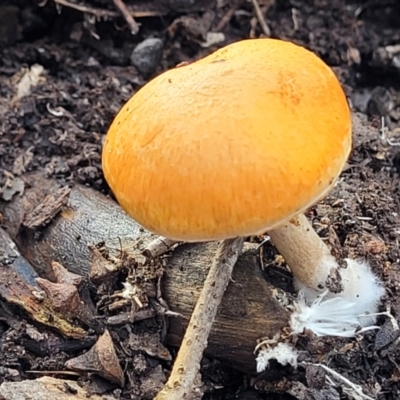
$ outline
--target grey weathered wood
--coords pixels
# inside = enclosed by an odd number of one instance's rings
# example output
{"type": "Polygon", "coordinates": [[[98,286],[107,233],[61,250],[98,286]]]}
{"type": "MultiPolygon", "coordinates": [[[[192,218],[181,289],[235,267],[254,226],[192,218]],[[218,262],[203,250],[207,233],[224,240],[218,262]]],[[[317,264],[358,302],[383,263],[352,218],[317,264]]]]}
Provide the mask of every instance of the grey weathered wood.
{"type": "Polygon", "coordinates": [[[27,284],[33,287],[38,287],[35,279],[39,276],[34,269],[21,254],[18,249],[16,245],[7,232],[0,228],[0,268],[5,269],[9,269],[11,274],[13,273],[17,275],[27,284]]]}
{"type": "Polygon", "coordinates": [[[112,255],[117,255],[122,249],[127,250],[134,247],[142,249],[155,237],[134,222],[116,203],[100,193],[84,186],[77,185],[71,190],[67,204],[53,221],[46,227],[37,231],[21,228],[26,214],[34,210],[47,194],[55,193],[59,186],[56,181],[45,179],[42,175],[35,174],[24,178],[27,187],[23,196],[15,199],[9,203],[0,203],[0,210],[3,214],[4,226],[19,246],[28,260],[33,260],[39,274],[46,277],[53,277],[50,265],[53,260],[60,262],[69,270],[76,273],[86,274],[90,268],[88,245],[104,241],[112,255]]]}

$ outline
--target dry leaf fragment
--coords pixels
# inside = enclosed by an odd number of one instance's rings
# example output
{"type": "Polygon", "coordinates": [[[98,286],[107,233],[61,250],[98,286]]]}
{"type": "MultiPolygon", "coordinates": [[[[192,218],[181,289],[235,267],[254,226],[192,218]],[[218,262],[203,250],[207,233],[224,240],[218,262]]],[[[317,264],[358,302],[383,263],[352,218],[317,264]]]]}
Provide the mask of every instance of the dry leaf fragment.
{"type": "Polygon", "coordinates": [[[124,376],[116,354],[113,342],[110,334],[107,329],[102,336],[101,335],[96,344],[86,353],[78,357],[68,360],[65,365],[69,369],[94,373],[122,387],[124,386],[124,376]]]}
{"type": "Polygon", "coordinates": [[[33,64],[30,69],[25,70],[21,78],[17,84],[16,91],[17,92],[12,101],[14,103],[26,96],[30,95],[31,91],[37,86],[41,78],[40,78],[44,71],[43,66],[38,64],[33,64]]]}

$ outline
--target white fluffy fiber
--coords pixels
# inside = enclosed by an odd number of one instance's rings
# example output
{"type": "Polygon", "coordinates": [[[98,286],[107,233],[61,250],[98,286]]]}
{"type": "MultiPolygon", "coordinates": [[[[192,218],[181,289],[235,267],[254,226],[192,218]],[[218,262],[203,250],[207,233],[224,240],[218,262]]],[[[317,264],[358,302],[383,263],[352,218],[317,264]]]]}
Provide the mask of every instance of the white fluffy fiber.
{"type": "Polygon", "coordinates": [[[287,343],[280,342],[276,346],[269,348],[260,350],[258,354],[256,359],[257,365],[257,372],[261,372],[265,370],[269,365],[271,359],[274,359],[283,366],[289,364],[296,368],[297,368],[297,360],[299,354],[297,350],[287,343]]]}
{"type": "Polygon", "coordinates": [[[334,336],[351,337],[360,332],[377,328],[373,326],[377,317],[369,315],[376,313],[379,302],[385,292],[384,288],[379,280],[372,272],[368,263],[347,259],[347,268],[340,269],[344,290],[338,294],[331,293],[327,290],[321,293],[309,288],[301,288],[297,301],[294,305],[294,310],[290,319],[290,324],[294,333],[301,333],[307,328],[319,336],[334,336]]]}
{"type": "MultiPolygon", "coordinates": [[[[364,262],[346,259],[347,268],[339,269],[344,289],[340,294],[334,294],[326,290],[322,293],[310,288],[306,288],[297,281],[297,287],[299,291],[298,299],[293,306],[293,311],[290,318],[290,325],[294,334],[301,334],[306,328],[318,336],[331,336],[352,337],[359,333],[378,328],[374,325],[376,318],[375,314],[380,301],[385,293],[384,287],[380,281],[372,272],[368,264],[364,262]]],[[[287,343],[281,342],[273,346],[260,350],[256,358],[257,366],[257,372],[262,372],[268,367],[272,358],[279,363],[283,365],[289,364],[296,368],[299,353],[293,346],[287,343]]]]}

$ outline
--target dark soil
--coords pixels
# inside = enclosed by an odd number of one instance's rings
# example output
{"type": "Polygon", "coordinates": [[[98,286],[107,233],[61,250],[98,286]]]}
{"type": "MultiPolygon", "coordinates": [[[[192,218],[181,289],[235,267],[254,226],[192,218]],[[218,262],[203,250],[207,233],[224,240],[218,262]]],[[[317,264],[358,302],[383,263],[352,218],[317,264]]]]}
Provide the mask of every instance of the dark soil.
{"type": "MultiPolygon", "coordinates": [[[[0,188],[5,187],[7,181],[30,171],[41,170],[62,181],[83,183],[105,193],[110,193],[101,172],[101,146],[110,122],[125,101],[152,76],[181,62],[194,60],[228,43],[244,38],[263,36],[251,2],[242,0],[198,1],[136,1],[147,16],[136,18],[140,25],[139,34],[133,36],[121,17],[102,19],[68,7],[57,7],[53,1],[0,1],[0,188]],[[150,37],[161,39],[155,43],[132,64],[130,55],[135,46],[150,37]],[[21,86],[21,79],[31,67],[32,73],[43,67],[33,87],[21,86]],[[209,32],[222,32],[225,40],[206,47],[209,32]],[[18,88],[26,90],[26,96],[17,96],[18,88]]],[[[343,84],[354,110],[366,115],[364,123],[373,127],[374,136],[358,135],[355,139],[354,150],[340,184],[325,201],[312,209],[309,215],[320,235],[328,238],[336,255],[366,258],[385,283],[388,294],[384,304],[396,319],[400,314],[399,184],[400,154],[396,146],[400,136],[400,5],[398,1],[292,0],[258,0],[273,37],[294,41],[314,51],[333,67],[343,84]],[[390,141],[380,138],[381,116],[389,130],[390,141]]],[[[395,339],[397,332],[384,316],[377,321],[384,329],[366,334],[360,339],[338,339],[304,340],[300,343],[304,350],[315,355],[315,362],[322,362],[359,385],[373,398],[391,400],[400,399],[400,354],[395,339]]],[[[213,360],[204,360],[203,375],[209,389],[205,397],[209,400],[236,399],[248,400],[275,399],[333,399],[362,398],[349,396],[340,384],[331,390],[322,391],[302,366],[298,371],[277,366],[256,377],[245,376],[213,360]],[[312,389],[294,396],[287,394],[296,382],[312,389]]],[[[16,329],[0,322],[1,335],[8,340],[0,339],[0,381],[32,378],[26,370],[62,370],[66,358],[64,354],[39,358],[22,345],[10,345],[9,340],[19,338],[16,329]],[[18,377],[4,375],[3,367],[19,370],[18,377]]],[[[148,398],[131,383],[122,392],[121,398],[148,398]]],[[[114,11],[112,2],[88,0],[84,3],[92,8],[114,11]]],[[[272,255],[273,250],[267,246],[265,253],[272,255]]],[[[268,257],[264,264],[271,264],[274,260],[268,257]]]]}

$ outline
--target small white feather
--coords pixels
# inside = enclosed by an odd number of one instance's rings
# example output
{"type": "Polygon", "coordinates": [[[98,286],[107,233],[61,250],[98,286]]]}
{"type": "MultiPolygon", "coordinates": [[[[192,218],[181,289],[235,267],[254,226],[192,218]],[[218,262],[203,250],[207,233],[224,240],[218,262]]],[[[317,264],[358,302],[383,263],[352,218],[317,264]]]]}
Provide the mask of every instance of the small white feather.
{"type": "MultiPolygon", "coordinates": [[[[381,299],[384,296],[385,292],[384,286],[377,276],[375,276],[367,262],[346,259],[347,268],[339,270],[340,271],[344,285],[344,290],[340,295],[351,300],[356,303],[356,309],[353,311],[358,315],[371,313],[376,313],[381,299]]],[[[362,320],[360,317],[361,326],[365,326],[372,323],[375,323],[377,317],[371,317],[367,318],[363,317],[362,320]]]]}
{"type": "Polygon", "coordinates": [[[385,293],[385,290],[378,278],[373,273],[367,263],[346,259],[347,267],[340,270],[344,290],[338,294],[331,293],[327,290],[321,294],[313,289],[303,287],[299,293],[298,299],[294,306],[294,310],[290,319],[290,324],[294,333],[301,333],[307,328],[319,336],[334,336],[351,337],[358,333],[368,330],[378,328],[372,325],[376,322],[376,316],[368,315],[376,312],[380,300],[385,293]]]}
{"type": "Polygon", "coordinates": [[[338,297],[331,299],[324,299],[327,293],[327,291],[318,297],[310,304],[306,302],[307,293],[307,289],[302,289],[299,293],[298,299],[294,306],[294,311],[291,315],[290,319],[290,323],[293,333],[300,334],[306,329],[310,330],[318,336],[340,336],[349,337],[354,336],[359,323],[357,317],[352,311],[355,307],[355,303],[349,301],[343,298],[338,297]]]}
{"type": "Polygon", "coordinates": [[[270,360],[274,359],[283,366],[289,364],[296,368],[297,368],[297,361],[299,354],[297,350],[287,343],[280,342],[276,346],[269,348],[260,350],[258,354],[256,359],[257,365],[257,372],[261,372],[265,370],[269,366],[270,360]]]}

